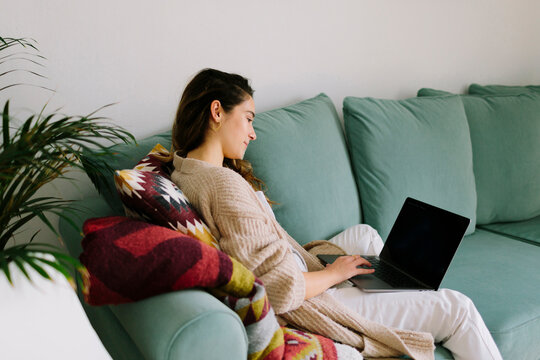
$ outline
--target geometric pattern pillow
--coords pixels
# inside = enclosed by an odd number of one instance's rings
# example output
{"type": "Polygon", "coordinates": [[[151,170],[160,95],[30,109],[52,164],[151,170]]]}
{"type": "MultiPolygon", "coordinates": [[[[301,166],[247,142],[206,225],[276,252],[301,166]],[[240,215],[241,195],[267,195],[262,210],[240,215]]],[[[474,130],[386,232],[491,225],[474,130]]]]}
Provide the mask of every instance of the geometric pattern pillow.
{"type": "Polygon", "coordinates": [[[197,212],[191,205],[181,190],[169,178],[168,171],[170,164],[165,160],[168,160],[168,152],[158,144],[149,155],[136,165],[135,169],[129,170],[115,170],[115,185],[124,206],[125,212],[128,217],[138,219],[169,228],[194,237],[211,246],[219,249],[219,245],[207,226],[202,220],[197,212]]]}
{"type": "Polygon", "coordinates": [[[172,160],[170,156],[170,152],[160,144],[154,145],[154,147],[147,156],[146,156],[135,165],[134,169],[142,171],[147,171],[157,173],[167,177],[171,174],[174,169],[173,168],[172,160]]]}

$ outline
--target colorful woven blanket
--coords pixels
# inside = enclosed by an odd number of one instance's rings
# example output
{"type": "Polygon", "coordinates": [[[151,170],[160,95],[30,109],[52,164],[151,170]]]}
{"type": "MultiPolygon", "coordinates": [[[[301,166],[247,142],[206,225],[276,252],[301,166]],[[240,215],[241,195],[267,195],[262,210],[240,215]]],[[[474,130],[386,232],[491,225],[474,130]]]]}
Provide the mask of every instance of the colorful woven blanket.
{"type": "Polygon", "coordinates": [[[226,254],[191,237],[170,229],[125,217],[117,216],[86,220],[84,227],[83,252],[79,258],[89,271],[85,277],[85,300],[92,305],[118,304],[135,301],[166,292],[192,288],[204,288],[237,313],[245,326],[249,341],[248,350],[248,358],[269,360],[280,359],[337,359],[336,349],[332,340],[321,336],[279,326],[263,285],[252,273],[240,263],[226,254]]]}

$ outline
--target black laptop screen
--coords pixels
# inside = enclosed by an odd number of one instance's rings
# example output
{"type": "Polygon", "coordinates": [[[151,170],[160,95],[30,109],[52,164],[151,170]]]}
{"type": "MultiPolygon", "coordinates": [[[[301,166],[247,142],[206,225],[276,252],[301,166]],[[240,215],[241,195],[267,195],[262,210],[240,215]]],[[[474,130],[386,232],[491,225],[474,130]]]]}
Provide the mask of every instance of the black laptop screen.
{"type": "Polygon", "coordinates": [[[395,265],[417,279],[434,288],[438,288],[469,223],[469,219],[408,197],[389,235],[380,257],[385,260],[395,265]]]}

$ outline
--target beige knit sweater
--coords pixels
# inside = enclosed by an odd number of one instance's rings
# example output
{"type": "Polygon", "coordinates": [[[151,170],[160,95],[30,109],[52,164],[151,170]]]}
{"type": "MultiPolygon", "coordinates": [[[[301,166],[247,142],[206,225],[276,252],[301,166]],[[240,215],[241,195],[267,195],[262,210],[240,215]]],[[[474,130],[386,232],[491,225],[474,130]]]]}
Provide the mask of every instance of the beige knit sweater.
{"type": "Polygon", "coordinates": [[[365,319],[338,302],[326,292],[305,301],[305,279],[295,260],[289,245],[293,246],[304,258],[310,272],[323,269],[317,258],[310,254],[295,241],[263,207],[253,189],[239,174],[227,168],[217,167],[203,161],[181,157],[175,154],[172,179],[181,189],[200,214],[218,241],[222,250],[242,263],[249,269],[264,283],[271,304],[278,315],[288,323],[295,327],[326,336],[334,340],[358,348],[366,358],[390,358],[406,354],[416,359],[433,359],[435,351],[431,334],[393,329],[365,319]]]}

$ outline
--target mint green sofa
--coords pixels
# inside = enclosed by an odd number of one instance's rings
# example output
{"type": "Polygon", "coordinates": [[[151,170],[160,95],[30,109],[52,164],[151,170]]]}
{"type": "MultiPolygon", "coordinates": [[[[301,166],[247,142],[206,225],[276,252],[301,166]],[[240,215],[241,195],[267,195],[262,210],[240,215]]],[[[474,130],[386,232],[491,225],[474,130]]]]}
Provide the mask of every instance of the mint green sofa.
{"type": "MultiPolygon", "coordinates": [[[[340,121],[333,104],[326,95],[322,94],[298,104],[258,114],[254,123],[257,138],[246,151],[246,158],[252,162],[256,175],[267,184],[269,198],[278,203],[274,208],[277,219],[296,240],[303,244],[316,239],[327,239],[353,224],[367,223],[375,227],[385,239],[405,196],[416,197],[470,217],[473,221],[445,277],[442,286],[463,292],[473,300],[484,319],[505,359],[540,360],[540,213],[538,188],[526,181],[540,171],[540,147],[527,143],[530,133],[540,130],[540,111],[522,123],[527,129],[509,128],[522,133],[519,150],[525,163],[516,165],[516,159],[497,158],[497,173],[514,180],[505,188],[482,191],[477,180],[478,175],[490,186],[489,177],[476,173],[490,170],[475,165],[483,160],[477,155],[487,153],[481,141],[494,141],[473,133],[464,99],[446,94],[400,101],[348,98],[344,100],[344,127],[340,121]],[[526,165],[524,178],[512,178],[512,173],[526,165]],[[528,192],[503,195],[506,190],[528,192]],[[509,210],[504,205],[505,200],[514,208],[509,210]]],[[[83,304],[90,320],[113,359],[229,359],[244,359],[247,355],[247,337],[239,317],[202,289],[165,294],[130,304],[115,306],[93,307],[83,304]]],[[[80,201],[83,212],[79,220],[81,224],[87,218],[123,213],[112,185],[112,175],[95,181],[101,192],[80,201]]],[[[106,161],[114,168],[130,168],[157,143],[170,147],[170,132],[140,140],[138,146],[116,145],[115,149],[127,155],[102,160],[88,153],[88,161],[106,161]]],[[[61,219],[60,231],[70,253],[79,256],[81,235],[61,219]]],[[[453,359],[447,350],[438,345],[435,359],[453,359]]],[[[524,88],[531,103],[540,104],[540,95],[531,94],[536,89],[524,88]]],[[[505,147],[509,135],[504,133],[499,145],[505,147]]],[[[495,151],[501,158],[505,152],[495,151]]],[[[494,160],[484,159],[484,164],[494,160]]]]}

